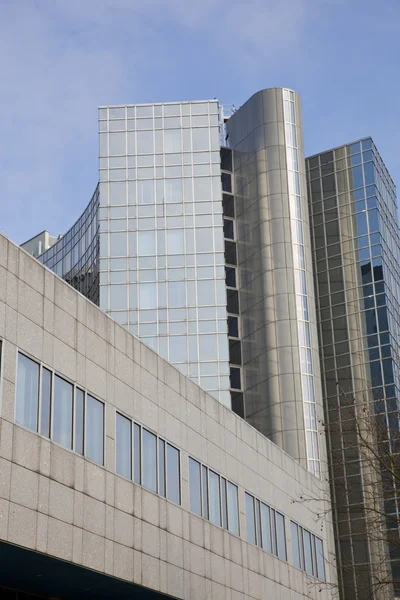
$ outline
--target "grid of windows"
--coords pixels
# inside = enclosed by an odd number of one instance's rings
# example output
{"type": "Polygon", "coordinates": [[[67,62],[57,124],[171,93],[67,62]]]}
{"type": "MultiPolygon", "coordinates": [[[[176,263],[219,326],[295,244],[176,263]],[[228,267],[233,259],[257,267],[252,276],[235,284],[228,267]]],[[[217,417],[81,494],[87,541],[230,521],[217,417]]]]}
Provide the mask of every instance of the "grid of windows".
{"type": "Polygon", "coordinates": [[[104,465],[104,404],[91,395],[45,367],[21,353],[18,354],[15,420],[22,425],[47,437],[64,447],[72,450],[101,465],[104,465]]]}
{"type": "Polygon", "coordinates": [[[294,566],[325,582],[325,563],[323,549],[323,543],[321,539],[292,521],[291,522],[292,554],[292,560],[294,566]]]}
{"type": "Polygon", "coordinates": [[[295,285],[297,308],[298,333],[299,341],[304,415],[306,435],[307,462],[309,470],[316,475],[320,475],[318,436],[314,382],[314,373],[312,355],[311,335],[308,308],[308,296],[306,276],[306,268],[310,269],[310,265],[306,265],[304,245],[304,236],[302,216],[302,195],[306,191],[300,189],[299,165],[294,93],[288,90],[284,90],[284,113],[290,207],[290,214],[292,233],[292,245],[295,274],[295,285]]]}
{"type": "Polygon", "coordinates": [[[228,351],[226,313],[226,294],[224,282],[224,243],[221,192],[218,115],[217,101],[158,105],[99,108],[100,164],[100,304],[109,314],[223,403],[230,407],[228,351]]]}
{"type": "Polygon", "coordinates": [[[189,457],[189,473],[190,511],[211,521],[214,524],[222,527],[238,536],[239,534],[239,518],[238,489],[236,485],[224,478],[214,471],[201,464],[193,458],[189,457]]]}
{"type": "Polygon", "coordinates": [[[99,227],[98,220],[99,198],[99,186],[97,186],[91,201],[81,216],[66,234],[38,258],[43,264],[49,268],[97,305],[99,304],[99,227]]]}
{"type": "Polygon", "coordinates": [[[180,473],[180,451],[175,447],[150,431],[117,412],[116,417],[116,437],[115,441],[116,455],[116,473],[129,479],[151,491],[160,495],[177,504],[181,504],[180,473]]]}
{"type": "MultiPolygon", "coordinates": [[[[357,396],[369,398],[381,426],[387,427],[389,452],[397,451],[396,443],[391,440],[399,435],[398,409],[400,396],[398,367],[400,319],[399,300],[400,241],[395,190],[394,185],[372,140],[368,138],[307,159],[307,170],[315,278],[316,282],[318,321],[321,352],[321,362],[328,429],[332,449],[331,458],[336,490],[344,506],[363,502],[362,477],[356,449],[350,452],[343,440],[348,440],[352,413],[349,409],[357,396]]],[[[354,519],[350,509],[337,515],[343,535],[357,538],[352,557],[353,565],[369,563],[368,539],[359,542],[358,533],[361,526],[359,519],[354,519]]],[[[386,511],[398,513],[398,490],[396,485],[385,485],[386,511]]],[[[394,570],[399,570],[399,560],[392,562],[394,570]]],[[[342,574],[355,581],[354,572],[342,574]]],[[[350,441],[355,449],[357,444],[354,439],[350,441]]]]}
{"type": "Polygon", "coordinates": [[[285,520],[284,516],[277,511],[246,492],[245,497],[247,538],[250,543],[260,546],[266,551],[285,561],[287,560],[286,545],[285,520]]]}

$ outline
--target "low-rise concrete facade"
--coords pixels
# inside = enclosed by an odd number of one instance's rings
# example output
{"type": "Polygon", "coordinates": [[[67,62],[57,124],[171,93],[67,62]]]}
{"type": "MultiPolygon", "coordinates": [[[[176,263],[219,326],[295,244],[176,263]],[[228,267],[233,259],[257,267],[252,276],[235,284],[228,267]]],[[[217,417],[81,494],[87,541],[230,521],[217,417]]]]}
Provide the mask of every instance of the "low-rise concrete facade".
{"type": "Polygon", "coordinates": [[[216,599],[237,600],[270,598],[276,600],[326,599],[335,598],[336,569],[329,506],[329,488],[325,478],[318,479],[251,426],[208,394],[58,277],[4,237],[0,235],[0,337],[2,341],[0,459],[0,540],[182,599],[216,599]],[[19,352],[104,402],[104,467],[16,423],[16,395],[17,363],[19,352]],[[180,450],[180,506],[117,474],[115,439],[117,411],[180,450]],[[190,512],[189,456],[237,485],[239,511],[239,537],[190,512]],[[284,515],[287,561],[281,560],[247,541],[245,499],[246,492],[284,515]],[[293,566],[291,539],[291,519],[323,541],[326,583],[293,566]],[[309,498],[325,499],[326,514],[320,521],[321,502],[316,506],[309,498]]]}

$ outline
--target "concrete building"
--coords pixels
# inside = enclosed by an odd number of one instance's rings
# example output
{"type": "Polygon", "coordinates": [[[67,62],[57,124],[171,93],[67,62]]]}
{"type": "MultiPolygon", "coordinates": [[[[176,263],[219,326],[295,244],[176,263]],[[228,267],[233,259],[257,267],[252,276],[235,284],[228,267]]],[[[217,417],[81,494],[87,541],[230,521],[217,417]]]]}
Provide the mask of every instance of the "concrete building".
{"type": "Polygon", "coordinates": [[[126,598],[130,597],[199,599],[203,598],[299,600],[303,598],[332,599],[336,575],[330,518],[319,521],[311,505],[300,500],[304,493],[324,499],[329,510],[329,486],[201,388],[23,250],[0,235],[0,272],[1,405],[0,422],[0,582],[2,598],[17,598],[16,590],[46,598],[126,598]]]}

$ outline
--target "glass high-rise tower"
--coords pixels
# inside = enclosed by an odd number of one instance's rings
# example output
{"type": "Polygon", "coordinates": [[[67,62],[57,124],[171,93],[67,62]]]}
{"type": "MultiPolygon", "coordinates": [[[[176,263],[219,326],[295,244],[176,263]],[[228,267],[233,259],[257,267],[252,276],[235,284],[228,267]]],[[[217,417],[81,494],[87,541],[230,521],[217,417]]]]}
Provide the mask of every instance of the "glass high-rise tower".
{"type": "MultiPolygon", "coordinates": [[[[335,519],[338,562],[344,598],[364,598],[367,590],[372,590],[377,576],[384,576],[384,567],[375,557],[384,551],[384,535],[376,532],[376,507],[380,494],[372,491],[371,473],[362,457],[370,449],[355,424],[357,417],[362,424],[362,415],[367,402],[376,416],[380,439],[389,455],[398,453],[400,387],[398,367],[400,324],[400,242],[395,186],[372,140],[367,138],[306,159],[315,279],[317,294],[317,310],[321,361],[335,519]]],[[[384,512],[391,531],[398,520],[399,502],[396,478],[383,475],[384,512]]],[[[393,547],[391,562],[394,580],[399,582],[400,569],[398,553],[393,547]]]]}

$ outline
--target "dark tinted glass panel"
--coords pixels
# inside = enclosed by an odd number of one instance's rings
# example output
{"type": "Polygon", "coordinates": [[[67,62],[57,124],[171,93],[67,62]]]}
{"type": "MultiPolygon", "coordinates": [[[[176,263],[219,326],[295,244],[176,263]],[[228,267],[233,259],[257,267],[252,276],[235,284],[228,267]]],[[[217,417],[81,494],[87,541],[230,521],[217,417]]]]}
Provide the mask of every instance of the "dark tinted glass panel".
{"type": "Polygon", "coordinates": [[[226,266],[225,268],[226,278],[226,286],[231,287],[235,288],[236,286],[236,270],[234,267],[230,267],[226,266]]]}
{"type": "Polygon", "coordinates": [[[21,424],[30,429],[37,431],[38,419],[39,383],[39,365],[22,354],[18,354],[17,394],[16,403],[16,421],[21,424]]]}
{"type": "Polygon", "coordinates": [[[242,418],[244,418],[244,403],[243,394],[240,392],[231,392],[232,411],[236,414],[242,418]]]}
{"type": "Polygon", "coordinates": [[[40,433],[45,436],[49,438],[50,436],[51,396],[51,385],[52,375],[50,371],[42,367],[41,382],[41,410],[40,429],[40,433]]]}
{"type": "Polygon", "coordinates": [[[231,193],[232,191],[232,184],[231,175],[227,173],[221,173],[222,191],[231,193]]]}
{"type": "Polygon", "coordinates": [[[189,479],[190,501],[190,511],[200,516],[201,516],[202,512],[201,507],[201,467],[200,463],[189,457],[189,479]]]}
{"type": "Polygon", "coordinates": [[[234,218],[235,214],[234,205],[234,196],[232,195],[227,194],[223,194],[223,212],[224,216],[230,217],[234,218]]]}
{"type": "Polygon", "coordinates": [[[78,388],[76,388],[75,393],[75,416],[74,439],[74,448],[77,453],[83,455],[84,451],[84,392],[78,388]]]}
{"type": "Polygon", "coordinates": [[[229,351],[230,361],[232,364],[241,365],[242,360],[241,353],[241,342],[235,340],[229,339],[229,351]]]}
{"type": "Polygon", "coordinates": [[[234,242],[229,241],[225,240],[225,262],[229,264],[236,265],[237,263],[236,247],[236,243],[234,242]]]}
{"type": "Polygon", "coordinates": [[[233,220],[228,219],[224,219],[223,225],[224,233],[224,237],[228,239],[233,240],[234,238],[234,224],[233,220]]]}
{"type": "Polygon", "coordinates": [[[230,370],[230,384],[231,388],[239,390],[241,389],[241,377],[240,368],[235,367],[231,367],[230,370]]]}
{"type": "Polygon", "coordinates": [[[239,314],[239,302],[238,293],[237,291],[228,289],[227,292],[227,311],[228,313],[239,314]]]}
{"type": "Polygon", "coordinates": [[[232,171],[232,150],[227,148],[221,148],[220,154],[221,156],[221,169],[224,170],[228,171],[232,171]]]}
{"type": "Polygon", "coordinates": [[[236,338],[239,337],[239,333],[238,328],[239,330],[238,321],[238,317],[230,316],[228,316],[228,336],[236,338]]]}

